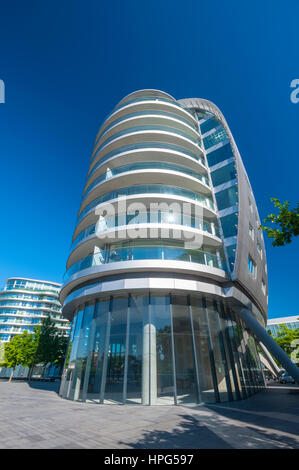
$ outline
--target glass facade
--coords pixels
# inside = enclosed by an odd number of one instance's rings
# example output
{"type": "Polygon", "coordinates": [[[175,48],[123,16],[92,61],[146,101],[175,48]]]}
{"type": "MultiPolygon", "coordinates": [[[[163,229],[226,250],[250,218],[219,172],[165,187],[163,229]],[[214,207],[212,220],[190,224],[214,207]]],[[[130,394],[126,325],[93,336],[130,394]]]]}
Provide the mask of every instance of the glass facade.
{"type": "Polygon", "coordinates": [[[65,398],[96,403],[137,404],[149,405],[158,404],[184,404],[205,402],[209,403],[222,402],[246,398],[264,386],[263,376],[254,338],[231,309],[222,302],[200,296],[152,293],[141,295],[118,295],[99,298],[78,308],[74,318],[60,391],[60,395],[65,398]]]}

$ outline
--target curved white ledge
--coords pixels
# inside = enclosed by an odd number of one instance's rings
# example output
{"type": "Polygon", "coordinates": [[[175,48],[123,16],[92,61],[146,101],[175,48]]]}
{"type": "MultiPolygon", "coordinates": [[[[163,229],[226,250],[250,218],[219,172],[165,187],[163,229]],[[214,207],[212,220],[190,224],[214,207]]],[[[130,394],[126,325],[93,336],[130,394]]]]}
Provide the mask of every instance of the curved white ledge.
{"type": "Polygon", "coordinates": [[[100,174],[104,173],[108,170],[126,164],[132,164],[142,162],[162,162],[175,164],[187,167],[190,170],[202,174],[203,176],[207,176],[207,167],[202,164],[201,160],[197,160],[185,153],[167,148],[155,148],[150,146],[147,148],[138,148],[125,151],[117,154],[102,162],[103,163],[98,162],[98,166],[89,177],[88,174],[83,192],[83,195],[87,189],[100,174]]]}
{"type": "Polygon", "coordinates": [[[222,282],[230,279],[230,276],[222,269],[212,267],[202,264],[183,261],[161,260],[135,260],[130,261],[124,261],[95,266],[82,270],[69,277],[67,281],[63,284],[60,295],[60,300],[62,304],[65,298],[71,290],[82,283],[92,279],[99,278],[103,276],[118,274],[138,272],[170,272],[195,275],[199,275],[218,281],[222,282]]]}
{"type": "Polygon", "coordinates": [[[149,185],[154,184],[175,186],[181,189],[187,189],[206,196],[211,195],[211,188],[197,178],[189,175],[185,173],[174,170],[158,169],[148,169],[144,169],[132,170],[112,176],[108,179],[97,184],[86,196],[81,203],[78,215],[78,217],[88,204],[98,197],[108,192],[134,185],[138,180],[138,185],[149,185]]]}
{"type": "Polygon", "coordinates": [[[189,121],[192,125],[197,124],[196,119],[185,109],[175,103],[177,102],[168,102],[157,99],[149,98],[148,99],[144,98],[142,101],[138,101],[126,104],[125,103],[120,107],[112,112],[104,122],[100,128],[95,140],[95,143],[102,131],[108,127],[114,120],[122,117],[133,112],[153,111],[170,112],[189,121]]]}
{"type": "Polygon", "coordinates": [[[117,137],[107,143],[104,142],[102,147],[99,152],[99,146],[97,146],[93,153],[91,158],[90,171],[91,171],[97,162],[104,156],[111,151],[115,150],[120,147],[125,145],[148,142],[169,143],[169,144],[178,145],[196,154],[199,153],[202,157],[203,152],[200,146],[187,137],[180,135],[174,131],[158,130],[153,129],[151,130],[141,130],[129,132],[117,137]]]}
{"type": "Polygon", "coordinates": [[[190,137],[196,139],[200,140],[200,135],[196,129],[189,124],[185,122],[181,119],[163,114],[149,114],[151,113],[125,117],[126,115],[121,118],[117,119],[118,123],[113,121],[103,132],[99,134],[99,138],[96,142],[95,146],[101,145],[102,142],[111,137],[115,134],[122,131],[135,127],[142,126],[167,126],[190,135],[190,137]]]}

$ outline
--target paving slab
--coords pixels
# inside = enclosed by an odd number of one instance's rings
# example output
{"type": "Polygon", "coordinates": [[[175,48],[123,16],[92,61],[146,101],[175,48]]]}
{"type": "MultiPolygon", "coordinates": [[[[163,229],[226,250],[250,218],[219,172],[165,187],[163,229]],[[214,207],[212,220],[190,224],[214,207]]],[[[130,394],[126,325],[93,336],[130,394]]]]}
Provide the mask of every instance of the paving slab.
{"type": "Polygon", "coordinates": [[[246,400],[227,403],[180,406],[161,405],[157,406],[115,405],[101,405],[93,403],[83,403],[65,400],[58,396],[59,382],[50,383],[38,382],[30,384],[26,381],[7,381],[0,378],[0,449],[10,448],[93,449],[269,449],[299,449],[299,387],[294,385],[271,384],[264,390],[246,400]]]}

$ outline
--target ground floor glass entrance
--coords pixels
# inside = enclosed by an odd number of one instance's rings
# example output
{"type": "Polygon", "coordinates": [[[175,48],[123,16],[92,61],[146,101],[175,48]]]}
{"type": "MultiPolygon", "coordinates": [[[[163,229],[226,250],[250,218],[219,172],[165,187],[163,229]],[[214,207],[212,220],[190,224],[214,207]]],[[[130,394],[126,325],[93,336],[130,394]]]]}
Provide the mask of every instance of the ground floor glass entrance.
{"type": "Polygon", "coordinates": [[[75,313],[61,385],[60,394],[64,398],[98,403],[137,404],[149,405],[168,404],[209,403],[236,400],[246,398],[264,386],[263,375],[254,338],[231,308],[221,301],[203,297],[184,294],[172,294],[162,295],[152,292],[147,295],[123,295],[100,298],[90,303],[80,306],[75,313]]]}

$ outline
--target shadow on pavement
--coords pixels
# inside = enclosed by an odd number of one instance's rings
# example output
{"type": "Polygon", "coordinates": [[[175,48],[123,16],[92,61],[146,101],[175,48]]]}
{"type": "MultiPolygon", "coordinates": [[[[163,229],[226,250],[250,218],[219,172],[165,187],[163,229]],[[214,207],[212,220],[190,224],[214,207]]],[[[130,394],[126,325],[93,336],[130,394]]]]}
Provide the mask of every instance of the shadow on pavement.
{"type": "Polygon", "coordinates": [[[42,390],[52,391],[56,393],[57,395],[59,392],[60,384],[60,380],[55,381],[51,382],[52,381],[45,381],[34,380],[30,381],[24,381],[30,388],[42,390]]]}
{"type": "Polygon", "coordinates": [[[163,430],[145,431],[142,437],[136,442],[123,441],[119,441],[119,445],[130,445],[131,448],[138,449],[232,449],[231,445],[216,434],[205,425],[192,416],[188,415],[181,415],[179,416],[182,420],[175,429],[168,431],[163,430]]]}
{"type": "Polygon", "coordinates": [[[294,439],[281,433],[293,434],[295,436],[299,436],[299,411],[298,388],[276,387],[269,387],[265,390],[243,401],[209,405],[205,405],[205,408],[210,410],[225,418],[235,420],[242,423],[242,427],[253,431],[257,434],[266,437],[271,435],[272,440],[290,445],[295,448],[299,448],[299,439],[294,439]],[[277,433],[270,433],[275,430],[277,433]],[[264,429],[258,429],[257,426],[264,429]]]}
{"type": "Polygon", "coordinates": [[[299,449],[299,443],[299,420],[298,395],[293,393],[297,391],[293,389],[275,387],[267,389],[245,400],[227,403],[200,406],[193,408],[196,414],[183,414],[179,415],[180,420],[173,429],[165,430],[144,430],[138,441],[130,442],[129,438],[125,441],[120,441],[119,445],[129,445],[133,448],[147,449],[166,448],[219,449],[242,449],[246,448],[275,449],[299,449]]]}

